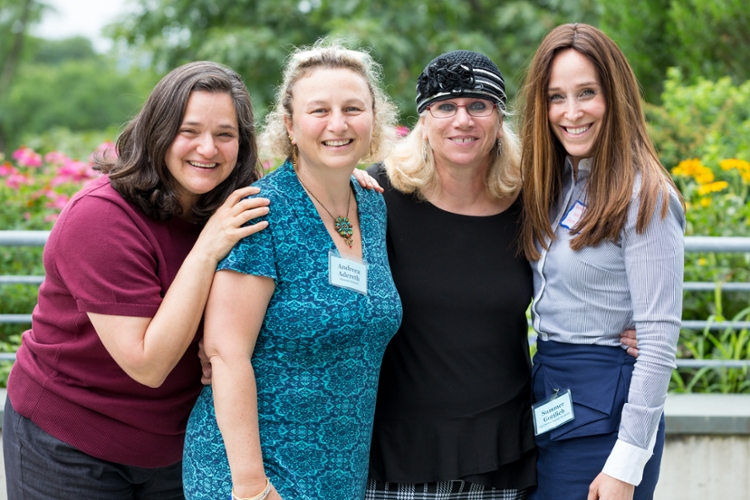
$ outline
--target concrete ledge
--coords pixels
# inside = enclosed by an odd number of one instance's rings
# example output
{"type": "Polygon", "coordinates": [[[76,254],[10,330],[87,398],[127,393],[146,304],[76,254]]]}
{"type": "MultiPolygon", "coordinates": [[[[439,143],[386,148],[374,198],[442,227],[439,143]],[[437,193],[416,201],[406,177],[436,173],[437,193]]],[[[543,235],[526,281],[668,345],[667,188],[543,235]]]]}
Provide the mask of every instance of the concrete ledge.
{"type": "Polygon", "coordinates": [[[684,434],[697,435],[750,435],[750,394],[668,394],[665,408],[666,433],[674,435],[684,434]]]}
{"type": "MultiPolygon", "coordinates": [[[[697,435],[750,435],[750,394],[668,394],[665,408],[666,433],[674,435],[686,434],[697,435]]],[[[0,388],[0,430],[2,427],[3,415],[7,392],[5,388],[0,388]]]]}

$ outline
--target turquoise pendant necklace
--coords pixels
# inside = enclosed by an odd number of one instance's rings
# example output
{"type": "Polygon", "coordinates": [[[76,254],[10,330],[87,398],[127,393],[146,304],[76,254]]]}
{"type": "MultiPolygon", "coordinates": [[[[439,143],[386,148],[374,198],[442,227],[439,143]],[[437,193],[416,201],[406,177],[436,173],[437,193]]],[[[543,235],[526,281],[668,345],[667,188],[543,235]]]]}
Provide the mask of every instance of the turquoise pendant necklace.
{"type": "Polygon", "coordinates": [[[305,190],[329,215],[334,221],[334,227],[336,231],[344,240],[351,249],[353,245],[353,231],[349,216],[349,212],[351,204],[351,199],[352,191],[350,185],[347,211],[346,216],[335,217],[322,203],[300,180],[300,183],[305,190]]]}

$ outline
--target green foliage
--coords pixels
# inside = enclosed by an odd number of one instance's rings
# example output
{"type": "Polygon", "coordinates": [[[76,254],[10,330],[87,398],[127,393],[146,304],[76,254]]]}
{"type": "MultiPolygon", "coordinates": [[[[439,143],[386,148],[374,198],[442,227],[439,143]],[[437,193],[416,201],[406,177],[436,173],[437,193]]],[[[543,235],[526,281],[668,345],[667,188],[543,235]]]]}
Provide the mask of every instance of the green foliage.
{"type": "Polygon", "coordinates": [[[728,76],[715,81],[699,78],[692,84],[686,81],[681,70],[672,68],[668,71],[660,106],[647,106],[646,110],[652,138],[657,146],[663,163],[670,168],[685,159],[700,158],[707,163],[729,158],[738,158],[750,160],[750,81],[736,86],[728,76]]]}
{"type": "Polygon", "coordinates": [[[257,115],[263,115],[279,82],[280,69],[291,48],[311,44],[324,35],[345,38],[354,46],[370,47],[375,58],[383,65],[389,93],[400,107],[403,118],[414,115],[415,79],[430,60],[447,50],[468,49],[484,52],[496,62],[506,77],[509,95],[515,95],[517,72],[525,65],[547,31],[561,22],[583,21],[597,23],[599,6],[595,0],[498,1],[494,0],[437,0],[430,2],[410,0],[366,2],[346,0],[164,0],[158,3],[140,0],[140,11],[111,28],[111,34],[152,55],[154,64],[162,72],[192,60],[207,59],[225,63],[243,75],[254,101],[257,115]]]}
{"type": "Polygon", "coordinates": [[[675,59],[691,80],[699,78],[718,79],[729,75],[736,83],[750,79],[750,10],[745,0],[682,0],[672,2],[669,11],[674,33],[674,49],[675,59]]]}
{"type": "Polygon", "coordinates": [[[30,25],[40,20],[42,15],[47,8],[43,3],[35,0],[0,0],[0,71],[6,67],[9,59],[13,57],[14,47],[19,41],[19,35],[21,43],[24,39],[24,35],[30,25]]]}
{"type": "Polygon", "coordinates": [[[674,53],[670,50],[665,50],[671,43],[668,13],[671,0],[615,0],[602,2],[603,11],[600,28],[614,40],[626,56],[641,84],[647,102],[657,102],[661,93],[665,68],[675,65],[674,53]]]}
{"type": "Polygon", "coordinates": [[[0,125],[10,146],[18,147],[24,135],[45,133],[53,127],[65,127],[73,131],[101,130],[120,127],[140,108],[155,80],[147,73],[138,72],[120,73],[112,65],[102,58],[83,60],[68,60],[57,65],[29,64],[22,68],[5,102],[0,108],[0,125]]]}
{"type": "MultiPolygon", "coordinates": [[[[686,201],[687,235],[714,236],[750,236],[750,117],[750,81],[736,86],[728,76],[714,81],[701,78],[692,83],[687,83],[681,70],[673,68],[668,71],[660,106],[647,106],[651,134],[658,148],[662,161],[670,170],[686,201]]],[[[683,304],[683,318],[724,321],[728,318],[738,321],[748,319],[750,292],[722,291],[721,285],[726,282],[750,282],[750,254],[732,253],[688,253],[685,257],[685,281],[705,281],[717,283],[715,292],[686,292],[683,304]]],[[[706,359],[750,359],[748,348],[748,331],[729,328],[719,332],[683,330],[678,355],[683,358],[706,359]]],[[[746,369],[702,369],[682,369],[673,373],[671,389],[680,392],[750,392],[750,380],[746,369]]]]}
{"type": "Polygon", "coordinates": [[[689,81],[696,81],[700,78],[715,80],[728,76],[736,83],[750,79],[750,11],[745,0],[601,0],[602,9],[601,28],[615,40],[626,55],[642,85],[646,99],[650,102],[658,102],[667,69],[671,67],[679,67],[689,81]]]}
{"type": "Polygon", "coordinates": [[[97,58],[92,43],[88,38],[78,36],[57,41],[41,39],[31,39],[29,45],[31,46],[29,50],[32,54],[32,58],[31,62],[39,64],[55,65],[65,61],[76,60],[91,60],[97,58]]]}
{"type": "MultiPolygon", "coordinates": [[[[678,357],[685,358],[729,361],[746,360],[750,359],[750,331],[745,328],[740,329],[730,327],[715,333],[707,328],[700,332],[695,332],[688,330],[683,330],[679,347],[678,357]]],[[[750,393],[750,380],[747,367],[743,368],[723,368],[703,367],[698,369],[683,369],[673,371],[670,389],[676,392],[741,393],[750,393]]],[[[738,313],[732,320],[733,322],[750,320],[750,308],[746,308],[738,313]]],[[[720,316],[710,316],[708,321],[720,321],[724,319],[720,316]]],[[[720,305],[721,292],[718,292],[718,300],[720,305]]]]}

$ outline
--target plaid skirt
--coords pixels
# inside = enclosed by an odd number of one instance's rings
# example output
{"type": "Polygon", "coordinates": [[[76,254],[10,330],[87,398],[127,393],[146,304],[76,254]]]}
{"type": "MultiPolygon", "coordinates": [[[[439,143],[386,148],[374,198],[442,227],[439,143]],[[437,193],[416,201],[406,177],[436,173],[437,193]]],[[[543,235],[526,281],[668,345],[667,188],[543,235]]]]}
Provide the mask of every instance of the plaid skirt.
{"type": "Polygon", "coordinates": [[[526,490],[508,489],[500,489],[488,487],[478,484],[457,480],[415,484],[407,483],[390,483],[369,479],[364,500],[524,500],[526,496],[526,490]]]}

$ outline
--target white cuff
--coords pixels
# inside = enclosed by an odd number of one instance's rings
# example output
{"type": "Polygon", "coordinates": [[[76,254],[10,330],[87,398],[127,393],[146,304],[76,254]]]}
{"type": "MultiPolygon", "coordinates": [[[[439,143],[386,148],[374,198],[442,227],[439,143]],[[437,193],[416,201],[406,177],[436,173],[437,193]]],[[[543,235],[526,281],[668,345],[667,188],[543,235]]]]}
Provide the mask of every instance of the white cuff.
{"type": "Polygon", "coordinates": [[[617,440],[606,462],[602,472],[614,478],[636,486],[640,484],[645,466],[652,454],[656,439],[656,433],[655,431],[647,450],[640,448],[621,440],[617,440]]]}

